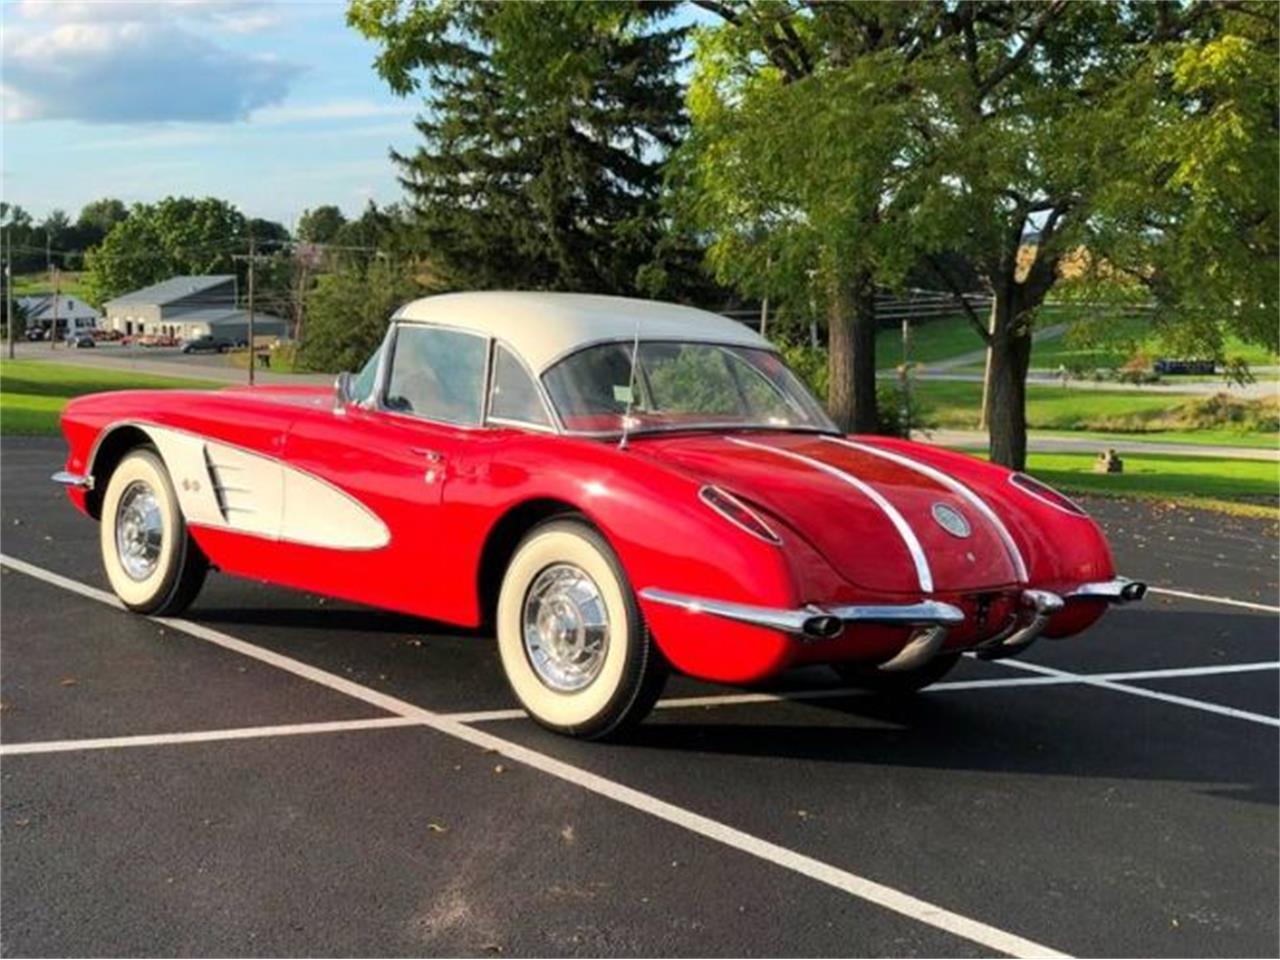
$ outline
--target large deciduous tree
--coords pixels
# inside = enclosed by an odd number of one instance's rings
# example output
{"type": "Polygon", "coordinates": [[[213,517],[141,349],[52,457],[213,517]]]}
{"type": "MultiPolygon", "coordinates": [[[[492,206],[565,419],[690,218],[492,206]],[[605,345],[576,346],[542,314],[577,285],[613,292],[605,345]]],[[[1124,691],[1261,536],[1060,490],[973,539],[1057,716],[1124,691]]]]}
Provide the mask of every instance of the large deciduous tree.
{"type": "Polygon", "coordinates": [[[828,409],[841,429],[870,433],[878,429],[875,346],[877,286],[899,284],[911,266],[915,245],[901,215],[911,204],[909,162],[916,155],[925,102],[899,95],[905,72],[930,23],[929,9],[918,5],[730,3],[699,3],[722,19],[719,28],[701,34],[688,102],[694,128],[674,170],[680,187],[677,206],[696,228],[712,238],[709,256],[719,278],[756,297],[775,296],[803,304],[812,298],[825,308],[828,336],[828,409]]]}
{"type": "MultiPolygon", "coordinates": [[[[1020,469],[1026,462],[1025,390],[1036,314],[1061,278],[1064,259],[1082,255],[1113,277],[1126,270],[1184,308],[1215,288],[1216,321],[1228,319],[1232,304],[1257,286],[1248,277],[1256,269],[1275,277],[1275,16],[1249,4],[1077,3],[1054,0],[1038,4],[988,2],[947,7],[941,27],[949,38],[921,58],[915,70],[918,89],[933,105],[928,132],[931,148],[920,168],[924,190],[917,217],[919,232],[962,245],[982,273],[994,299],[990,320],[971,315],[976,331],[990,347],[988,419],[992,460],[1020,469]],[[1241,51],[1255,45],[1240,34],[1239,24],[1270,23],[1269,68],[1241,51]],[[1270,217],[1270,253],[1261,240],[1270,217]]],[[[1167,318],[1184,326],[1204,311],[1180,310],[1167,318]]],[[[1268,303],[1275,328],[1274,281],[1268,303]]]]}
{"type": "Polygon", "coordinates": [[[351,0],[348,21],[382,47],[375,67],[397,94],[423,93],[426,108],[415,124],[424,141],[413,154],[393,154],[418,222],[427,256],[444,284],[460,287],[514,287],[633,294],[671,293],[670,283],[688,257],[683,244],[670,242],[659,202],[661,163],[680,135],[684,122],[677,74],[684,30],[663,26],[673,4],[636,2],[570,2],[550,4],[434,3],[423,0],[351,0]]]}
{"type": "Polygon", "coordinates": [[[116,224],[97,248],[86,255],[86,286],[90,299],[98,304],[129,291],[181,274],[243,273],[244,262],[233,258],[248,251],[248,222],[240,211],[225,201],[213,198],[198,199],[169,197],[154,204],[137,204],[132,207],[128,218],[116,224]]]}
{"type": "Polygon", "coordinates": [[[1084,250],[1113,277],[1128,272],[1177,309],[1171,316],[1204,339],[1225,319],[1245,334],[1275,333],[1276,244],[1276,17],[1261,4],[1041,2],[828,4],[704,1],[722,22],[702,44],[691,99],[698,166],[692,205],[714,236],[718,265],[758,288],[806,264],[830,283],[832,409],[841,424],[864,430],[874,421],[859,411],[875,371],[855,306],[843,325],[839,295],[898,273],[913,251],[935,257],[937,281],[960,294],[961,285],[940,254],[954,250],[975,266],[994,299],[991,317],[979,317],[959,298],[991,356],[988,414],[992,459],[1020,469],[1026,458],[1025,388],[1036,314],[1060,279],[1063,260],[1084,250]]]}

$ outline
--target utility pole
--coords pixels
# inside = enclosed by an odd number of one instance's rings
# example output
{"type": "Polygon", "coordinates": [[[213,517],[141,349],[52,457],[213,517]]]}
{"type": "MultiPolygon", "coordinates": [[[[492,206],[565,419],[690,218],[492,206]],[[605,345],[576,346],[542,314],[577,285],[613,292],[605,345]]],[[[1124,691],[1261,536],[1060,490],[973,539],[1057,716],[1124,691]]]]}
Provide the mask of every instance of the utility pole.
{"type": "Polygon", "coordinates": [[[56,345],[58,334],[59,306],[60,292],[60,270],[54,267],[53,274],[53,279],[54,287],[52,324],[50,334],[50,349],[53,350],[56,345]]]}
{"type": "MultiPolygon", "coordinates": [[[[979,431],[988,429],[988,407],[991,382],[992,360],[992,351],[991,342],[989,339],[986,350],[979,427],[979,431]]],[[[989,333],[993,340],[996,328],[996,299],[993,295],[991,303],[989,321],[989,333]]]]}
{"type": "Polygon", "coordinates": [[[8,347],[8,358],[12,360],[15,356],[15,345],[14,324],[12,304],[12,271],[11,267],[12,255],[12,241],[11,230],[6,230],[7,250],[4,269],[5,287],[5,303],[8,347]]]}
{"type": "Polygon", "coordinates": [[[254,302],[255,284],[256,242],[251,233],[249,240],[249,244],[247,304],[247,336],[249,352],[248,363],[248,384],[253,387],[255,381],[255,371],[257,356],[254,335],[254,302]]]}
{"type": "Polygon", "coordinates": [[[904,438],[909,440],[911,436],[911,413],[910,352],[909,348],[910,334],[910,320],[909,316],[904,316],[901,323],[902,347],[901,381],[902,405],[901,409],[904,438]]]}

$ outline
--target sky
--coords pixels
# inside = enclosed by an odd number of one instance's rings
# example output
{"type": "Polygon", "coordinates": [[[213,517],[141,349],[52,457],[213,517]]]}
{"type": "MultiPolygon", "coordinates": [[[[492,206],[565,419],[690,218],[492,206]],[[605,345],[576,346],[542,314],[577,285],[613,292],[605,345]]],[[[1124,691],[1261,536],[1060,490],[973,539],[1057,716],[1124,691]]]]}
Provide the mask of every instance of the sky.
{"type": "Polygon", "coordinates": [[[381,205],[403,199],[388,149],[411,150],[418,139],[412,123],[421,101],[393,96],[371,67],[377,48],[345,24],[345,3],[334,0],[3,0],[0,151],[3,200],[22,206],[38,220],[54,208],[64,208],[74,220],[84,203],[110,195],[128,203],[153,201],[168,195],[214,196],[230,200],[247,215],[280,221],[291,229],[304,209],[332,202],[354,216],[372,199],[381,205]]]}

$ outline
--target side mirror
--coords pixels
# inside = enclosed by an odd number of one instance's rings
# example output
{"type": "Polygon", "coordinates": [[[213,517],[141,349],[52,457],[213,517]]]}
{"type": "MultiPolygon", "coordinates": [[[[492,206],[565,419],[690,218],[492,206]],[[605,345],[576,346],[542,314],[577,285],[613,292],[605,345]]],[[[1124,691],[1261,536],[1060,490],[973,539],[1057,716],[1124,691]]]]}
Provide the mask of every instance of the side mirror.
{"type": "Polygon", "coordinates": [[[334,405],[333,409],[335,414],[344,415],[348,407],[353,401],[352,388],[354,381],[353,374],[345,371],[338,374],[334,384],[334,405]]]}

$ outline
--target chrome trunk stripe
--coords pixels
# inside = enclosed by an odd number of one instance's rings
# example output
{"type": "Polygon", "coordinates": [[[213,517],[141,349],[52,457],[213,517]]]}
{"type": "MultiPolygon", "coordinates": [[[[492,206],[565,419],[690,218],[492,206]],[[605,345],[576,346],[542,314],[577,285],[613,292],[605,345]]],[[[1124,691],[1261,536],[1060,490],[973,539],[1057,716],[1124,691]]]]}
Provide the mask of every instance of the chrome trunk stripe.
{"type": "Polygon", "coordinates": [[[1001,540],[1014,566],[1016,575],[1021,583],[1029,582],[1029,573],[1020,550],[1003,522],[989,505],[971,489],[959,481],[936,468],[900,454],[842,438],[824,437],[822,439],[883,458],[917,472],[945,486],[963,499],[990,523],[1001,540]]]}
{"type": "Polygon", "coordinates": [[[932,573],[922,546],[914,531],[897,508],[878,491],[864,481],[823,461],[787,450],[734,437],[727,437],[728,442],[754,449],[765,451],[803,463],[829,475],[855,488],[873,502],[889,519],[899,534],[914,563],[920,590],[925,593],[931,593],[934,589],[932,573]]]}

